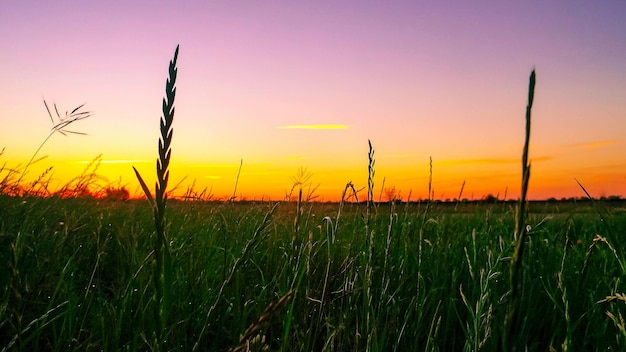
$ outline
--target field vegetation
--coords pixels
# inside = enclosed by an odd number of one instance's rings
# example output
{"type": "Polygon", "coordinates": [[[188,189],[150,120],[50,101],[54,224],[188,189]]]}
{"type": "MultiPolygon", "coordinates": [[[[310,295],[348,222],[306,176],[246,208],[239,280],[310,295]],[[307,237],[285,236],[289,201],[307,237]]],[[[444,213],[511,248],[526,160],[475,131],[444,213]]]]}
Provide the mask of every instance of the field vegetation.
{"type": "MultiPolygon", "coordinates": [[[[169,166],[173,128],[177,49],[169,69],[158,150],[157,184],[153,192],[137,172],[136,176],[148,200],[129,200],[127,191],[113,186],[93,189],[97,161],[60,192],[49,192],[45,175],[28,184],[21,178],[26,169],[0,168],[0,261],[5,268],[0,277],[0,351],[174,351],[537,351],[626,350],[626,242],[626,206],[621,199],[528,202],[523,194],[518,201],[497,200],[440,202],[430,199],[419,201],[375,201],[375,152],[369,142],[369,163],[364,168],[364,189],[360,192],[349,182],[339,203],[314,202],[314,191],[304,185],[309,176],[302,169],[294,181],[295,201],[276,202],[208,201],[191,189],[177,200],[168,188],[169,166]]],[[[526,139],[522,160],[522,190],[529,186],[528,142],[535,74],[530,79],[526,139]]]]}
{"type": "MultiPolygon", "coordinates": [[[[363,214],[366,205],[355,203],[334,204],[316,203],[188,202],[169,201],[167,221],[168,247],[172,263],[171,298],[163,348],[171,350],[224,350],[241,346],[262,350],[312,351],[379,350],[499,350],[510,287],[508,272],[512,252],[515,211],[512,203],[492,204],[376,204],[369,226],[373,241],[366,235],[363,214]]],[[[153,244],[155,237],[152,211],[145,201],[100,200],[85,198],[41,198],[1,196],[0,201],[0,259],[7,269],[0,280],[1,307],[0,344],[7,350],[149,350],[154,347],[155,307],[153,288],[153,244]]],[[[516,344],[535,350],[621,350],[626,346],[624,281],[626,277],[625,247],[619,236],[626,232],[626,211],[621,203],[532,203],[529,212],[530,229],[522,266],[524,289],[520,294],[520,322],[515,333],[516,344]]]]}

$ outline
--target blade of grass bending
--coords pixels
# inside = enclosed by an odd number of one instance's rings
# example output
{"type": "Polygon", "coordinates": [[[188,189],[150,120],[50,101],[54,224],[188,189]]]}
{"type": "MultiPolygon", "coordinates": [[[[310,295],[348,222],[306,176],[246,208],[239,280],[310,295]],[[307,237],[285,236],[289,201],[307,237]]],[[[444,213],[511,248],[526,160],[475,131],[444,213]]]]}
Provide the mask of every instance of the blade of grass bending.
{"type": "Polygon", "coordinates": [[[70,112],[70,115],[72,115],[78,110],[84,106],[86,104],[83,104],[79,106],[74,109],[70,112]]]}
{"type": "Polygon", "coordinates": [[[607,219],[602,213],[599,208],[594,199],[582,184],[575,178],[574,179],[575,181],[583,191],[587,197],[591,202],[592,207],[598,215],[602,224],[606,231],[606,235],[611,241],[615,243],[616,239],[613,235],[613,232],[609,225],[607,219]]]}
{"type": "Polygon", "coordinates": [[[73,134],[80,135],[89,135],[86,133],[74,131],[71,131],[67,130],[63,132],[73,134]]]}
{"type": "Polygon", "coordinates": [[[63,311],[59,312],[56,316],[54,316],[49,320],[47,320],[54,312],[68,304],[68,300],[62,302],[55,307],[50,309],[41,316],[31,321],[20,333],[13,336],[13,337],[6,346],[2,348],[1,352],[9,351],[20,337],[20,335],[23,335],[38,324],[38,323],[43,322],[40,326],[37,327],[34,333],[22,339],[21,344],[27,344],[32,339],[37,337],[42,330],[48,325],[52,323],[56,320],[62,317],[62,315],[67,312],[63,311]]]}
{"type": "Polygon", "coordinates": [[[225,288],[229,284],[238,268],[246,261],[249,260],[247,257],[249,253],[255,249],[261,241],[268,237],[264,230],[269,226],[272,217],[276,209],[280,203],[275,203],[268,213],[266,213],[264,219],[254,232],[251,239],[247,241],[239,256],[237,257],[232,265],[228,274],[224,279],[218,291],[214,302],[208,310],[203,321],[201,330],[196,341],[193,346],[192,351],[198,351],[200,347],[201,342],[205,335],[206,330],[209,326],[210,317],[220,302],[225,288]]]}
{"type": "Polygon", "coordinates": [[[146,196],[150,204],[154,209],[155,206],[155,202],[153,198],[149,189],[141,176],[136,168],[133,165],[133,169],[140,184],[144,193],[146,196]]]}

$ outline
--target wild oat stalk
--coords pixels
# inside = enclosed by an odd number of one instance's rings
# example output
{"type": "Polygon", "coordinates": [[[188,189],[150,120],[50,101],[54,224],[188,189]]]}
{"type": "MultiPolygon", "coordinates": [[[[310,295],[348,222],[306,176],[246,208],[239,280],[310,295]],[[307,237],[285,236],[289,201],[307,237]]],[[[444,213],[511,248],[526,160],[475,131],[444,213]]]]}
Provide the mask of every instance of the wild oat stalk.
{"type": "Polygon", "coordinates": [[[522,262],[524,249],[527,233],[527,229],[525,215],[527,190],[530,177],[530,164],[528,161],[528,156],[531,121],[531,109],[533,104],[535,83],[536,83],[535,72],[533,69],[529,81],[528,102],[526,112],[526,120],[525,141],[522,158],[522,177],[521,194],[518,203],[515,230],[515,248],[510,263],[510,292],[509,303],[505,319],[505,330],[503,334],[503,350],[516,350],[516,344],[512,339],[516,334],[518,322],[518,314],[520,299],[519,294],[522,284],[522,262]]]}
{"type": "Polygon", "coordinates": [[[292,179],[293,184],[288,196],[288,201],[291,201],[293,191],[297,188],[298,190],[298,196],[296,206],[296,213],[294,221],[294,233],[298,234],[300,227],[300,220],[304,212],[302,207],[303,199],[303,189],[308,186],[309,189],[305,201],[308,203],[312,198],[313,193],[319,185],[311,189],[311,182],[312,174],[306,168],[300,167],[296,175],[292,179]]]}
{"type": "Polygon", "coordinates": [[[374,199],[374,185],[375,167],[374,150],[370,140],[368,140],[369,149],[368,156],[368,188],[366,221],[366,225],[369,225],[374,199]]]}
{"type": "Polygon", "coordinates": [[[53,105],[57,121],[55,119],[51,112],[47,102],[43,100],[44,104],[53,125],[48,135],[39,146],[33,154],[21,173],[21,174],[16,183],[18,186],[22,179],[26,174],[27,170],[34,160],[37,155],[50,138],[56,133],[59,133],[65,136],[69,134],[87,135],[84,133],[75,131],[67,130],[67,127],[76,122],[87,118],[91,116],[91,112],[87,111],[79,111],[84,107],[85,103],[75,108],[70,112],[66,111],[64,117],[61,116],[55,103],[53,105]]]}
{"type": "Polygon", "coordinates": [[[155,197],[153,198],[146,184],[134,166],[133,168],[140,184],[154,211],[156,234],[154,246],[155,260],[154,275],[156,310],[156,332],[157,344],[164,349],[165,335],[165,328],[169,307],[169,293],[171,285],[171,260],[165,236],[165,209],[167,198],[166,194],[169,176],[168,168],[171,158],[171,145],[173,130],[172,125],[175,111],[174,102],[176,89],[175,85],[177,73],[176,65],[179,48],[177,45],[173,58],[169,64],[169,77],[166,83],[166,96],[163,100],[162,107],[163,116],[160,121],[160,128],[161,136],[158,147],[159,157],[156,162],[157,180],[155,186],[155,197]]]}

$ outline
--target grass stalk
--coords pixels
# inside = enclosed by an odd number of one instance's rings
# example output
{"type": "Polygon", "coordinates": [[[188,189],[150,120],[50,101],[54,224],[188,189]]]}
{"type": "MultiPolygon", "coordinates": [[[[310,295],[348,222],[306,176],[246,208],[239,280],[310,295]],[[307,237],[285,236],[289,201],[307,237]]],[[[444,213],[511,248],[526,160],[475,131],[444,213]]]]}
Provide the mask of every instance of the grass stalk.
{"type": "Polygon", "coordinates": [[[502,336],[503,350],[508,351],[516,351],[522,348],[512,339],[516,336],[516,332],[518,325],[518,314],[520,302],[520,298],[519,293],[522,287],[522,262],[527,232],[526,216],[527,194],[531,167],[528,161],[528,155],[531,124],[531,111],[533,103],[536,79],[535,72],[533,69],[529,79],[528,102],[526,110],[526,117],[525,140],[522,157],[522,180],[520,197],[518,201],[514,235],[515,237],[515,248],[510,263],[510,294],[505,321],[505,329],[502,336]]]}
{"type": "Polygon", "coordinates": [[[222,282],[213,303],[207,312],[198,339],[193,346],[192,351],[196,351],[200,349],[200,345],[207,329],[210,324],[210,319],[212,314],[217,307],[221,299],[226,287],[231,281],[234,275],[242,264],[249,259],[248,257],[253,250],[268,236],[265,233],[266,228],[270,225],[270,220],[276,209],[279,203],[276,203],[265,216],[261,223],[256,229],[251,239],[247,241],[239,256],[235,260],[230,269],[227,277],[222,282]]]}
{"type": "Polygon", "coordinates": [[[22,171],[16,183],[18,185],[26,174],[28,169],[33,163],[36,157],[43,147],[55,133],[59,133],[65,136],[72,134],[85,135],[85,133],[75,131],[67,130],[67,127],[76,122],[87,118],[91,116],[91,112],[87,111],[80,111],[84,106],[85,104],[80,105],[72,110],[71,112],[66,111],[65,116],[61,116],[55,103],[54,106],[56,117],[58,121],[55,120],[46,101],[43,100],[44,104],[53,125],[48,135],[38,147],[29,160],[22,171]]]}
{"type": "Polygon", "coordinates": [[[167,198],[167,188],[169,177],[169,165],[171,158],[171,144],[173,132],[172,126],[175,112],[174,103],[176,88],[177,69],[176,65],[179,49],[177,45],[173,58],[169,64],[169,76],[166,82],[166,95],[163,99],[162,110],[163,115],[160,121],[160,137],[158,147],[159,157],[156,162],[157,178],[155,188],[155,195],[153,199],[146,184],[137,170],[133,167],[142,188],[153,208],[156,233],[154,245],[155,264],[153,278],[155,287],[156,319],[156,325],[155,334],[157,349],[165,350],[167,317],[169,310],[169,293],[171,289],[172,277],[171,259],[167,244],[165,233],[165,213],[167,198]]]}
{"type": "Polygon", "coordinates": [[[368,156],[368,191],[366,217],[366,222],[365,227],[367,239],[368,251],[367,261],[365,267],[365,294],[364,296],[365,302],[364,306],[366,310],[365,325],[367,340],[367,351],[372,350],[373,340],[375,327],[373,323],[374,319],[372,316],[373,311],[372,306],[372,281],[373,259],[373,253],[374,231],[370,229],[370,222],[372,214],[372,210],[374,201],[374,185],[375,167],[374,150],[370,140],[368,140],[369,149],[368,156]]]}
{"type": "Polygon", "coordinates": [[[369,149],[368,156],[368,194],[367,198],[366,221],[366,227],[369,226],[370,218],[371,217],[374,200],[374,182],[375,170],[374,165],[375,167],[374,150],[372,144],[370,140],[368,140],[369,149]]]}
{"type": "Polygon", "coordinates": [[[243,159],[241,159],[236,178],[233,192],[232,196],[227,200],[232,203],[236,198],[236,193],[240,176],[241,171],[243,164],[243,159]]]}

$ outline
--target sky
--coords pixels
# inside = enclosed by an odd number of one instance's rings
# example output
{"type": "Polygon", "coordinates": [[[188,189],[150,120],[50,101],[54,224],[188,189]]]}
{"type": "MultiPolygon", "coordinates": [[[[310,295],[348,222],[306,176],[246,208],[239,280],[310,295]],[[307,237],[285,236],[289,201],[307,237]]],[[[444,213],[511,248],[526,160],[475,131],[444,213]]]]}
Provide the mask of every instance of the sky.
{"type": "Polygon", "coordinates": [[[368,139],[373,144],[375,161],[375,198],[383,197],[393,188],[403,200],[427,198],[432,157],[432,192],[437,199],[480,199],[489,194],[509,198],[519,197],[529,74],[535,68],[537,76],[530,145],[531,175],[528,197],[538,199],[585,196],[576,179],[595,197],[626,194],[626,2],[620,0],[592,1],[213,1],[24,1],[0,1],[0,63],[3,78],[0,87],[0,148],[5,147],[0,162],[21,171],[53,127],[43,102],[57,106],[61,114],[82,104],[93,116],[70,127],[87,135],[53,135],[36,156],[45,158],[29,167],[23,180],[33,180],[50,167],[51,185],[60,186],[81,175],[94,159],[100,162],[96,171],[102,184],[127,187],[134,195],[141,191],[131,166],[135,166],[150,184],[154,183],[160,117],[168,66],[176,46],[180,45],[169,187],[179,184],[179,195],[191,186],[199,192],[205,189],[217,198],[283,200],[303,171],[318,200],[338,200],[349,181],[359,190],[367,187],[368,139]]]}

